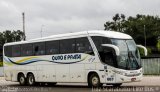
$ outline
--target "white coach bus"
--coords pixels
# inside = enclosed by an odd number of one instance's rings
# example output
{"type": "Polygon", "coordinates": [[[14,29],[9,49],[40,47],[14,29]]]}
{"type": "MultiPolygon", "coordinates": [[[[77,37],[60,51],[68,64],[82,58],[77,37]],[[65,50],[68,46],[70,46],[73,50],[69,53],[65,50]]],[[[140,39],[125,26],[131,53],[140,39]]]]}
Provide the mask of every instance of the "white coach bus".
{"type": "Polygon", "coordinates": [[[134,82],[142,80],[142,67],[139,52],[137,48],[138,47],[144,48],[145,54],[147,54],[146,48],[140,45],[136,45],[132,37],[126,34],[118,32],[110,31],[102,31],[99,30],[95,31],[89,31],[72,33],[56,35],[51,36],[42,38],[19,42],[7,43],[4,46],[3,56],[4,64],[4,72],[5,80],[18,82],[22,85],[27,85],[31,86],[36,84],[34,83],[47,83],[54,84],[63,82],[70,83],[88,83],[88,86],[97,87],[102,86],[102,84],[107,84],[116,86],[120,86],[122,83],[129,82],[134,82]]]}

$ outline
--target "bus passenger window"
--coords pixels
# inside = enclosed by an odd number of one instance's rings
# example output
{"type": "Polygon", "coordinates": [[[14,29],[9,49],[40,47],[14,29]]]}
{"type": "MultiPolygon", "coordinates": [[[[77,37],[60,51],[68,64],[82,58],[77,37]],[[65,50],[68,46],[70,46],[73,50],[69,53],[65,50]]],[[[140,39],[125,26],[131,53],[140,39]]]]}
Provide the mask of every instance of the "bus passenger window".
{"type": "Polygon", "coordinates": [[[54,54],[59,54],[59,41],[49,41],[47,42],[46,43],[46,53],[47,55],[54,54]]]}
{"type": "Polygon", "coordinates": [[[45,55],[45,43],[44,42],[41,42],[33,44],[33,49],[34,55],[45,55]]]}
{"type": "Polygon", "coordinates": [[[21,55],[20,51],[21,53],[20,45],[16,45],[12,46],[12,57],[19,57],[21,55]]]}
{"type": "Polygon", "coordinates": [[[94,53],[90,44],[88,38],[84,37],[82,38],[77,38],[76,41],[76,53],[85,53],[93,55],[94,53]]]}
{"type": "Polygon", "coordinates": [[[12,46],[5,46],[4,48],[4,52],[5,56],[11,57],[12,55],[12,46]]]}
{"type": "Polygon", "coordinates": [[[36,46],[35,49],[35,51],[36,54],[37,56],[40,51],[39,50],[39,46],[36,46]]]}
{"type": "Polygon", "coordinates": [[[70,53],[74,53],[75,51],[75,39],[64,39],[66,40],[61,40],[60,43],[60,53],[63,54],[70,53]]]}
{"type": "Polygon", "coordinates": [[[22,44],[21,47],[21,56],[32,56],[33,55],[32,52],[32,44],[22,44]]]}

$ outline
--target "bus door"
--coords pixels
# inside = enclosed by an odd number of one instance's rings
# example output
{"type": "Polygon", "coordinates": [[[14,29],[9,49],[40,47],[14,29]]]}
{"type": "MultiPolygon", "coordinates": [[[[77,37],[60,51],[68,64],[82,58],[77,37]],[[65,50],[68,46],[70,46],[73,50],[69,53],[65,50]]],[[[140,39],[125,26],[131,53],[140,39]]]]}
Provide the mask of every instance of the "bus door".
{"type": "Polygon", "coordinates": [[[115,82],[115,78],[116,76],[115,72],[113,72],[115,64],[116,64],[116,62],[114,58],[115,58],[112,52],[108,52],[104,54],[104,58],[102,59],[105,64],[104,67],[106,75],[106,81],[107,83],[111,83],[115,82]]]}

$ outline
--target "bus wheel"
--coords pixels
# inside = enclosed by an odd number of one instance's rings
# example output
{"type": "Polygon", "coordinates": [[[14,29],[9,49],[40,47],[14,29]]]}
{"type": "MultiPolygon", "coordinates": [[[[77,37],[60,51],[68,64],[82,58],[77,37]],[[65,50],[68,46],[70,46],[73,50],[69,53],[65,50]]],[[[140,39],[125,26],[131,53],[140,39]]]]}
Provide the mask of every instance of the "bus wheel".
{"type": "Polygon", "coordinates": [[[24,86],[26,83],[26,79],[24,75],[25,74],[19,74],[18,78],[20,85],[24,86]]]}
{"type": "Polygon", "coordinates": [[[101,87],[102,85],[100,82],[100,80],[98,75],[94,73],[95,74],[92,74],[89,78],[89,84],[88,82],[89,86],[90,87],[101,87]]]}
{"type": "Polygon", "coordinates": [[[27,83],[30,87],[31,86],[35,85],[35,79],[34,75],[30,73],[31,74],[28,74],[27,79],[27,83]]]}
{"type": "Polygon", "coordinates": [[[115,83],[117,84],[112,84],[114,88],[115,87],[119,87],[123,84],[121,83],[115,83]]]}

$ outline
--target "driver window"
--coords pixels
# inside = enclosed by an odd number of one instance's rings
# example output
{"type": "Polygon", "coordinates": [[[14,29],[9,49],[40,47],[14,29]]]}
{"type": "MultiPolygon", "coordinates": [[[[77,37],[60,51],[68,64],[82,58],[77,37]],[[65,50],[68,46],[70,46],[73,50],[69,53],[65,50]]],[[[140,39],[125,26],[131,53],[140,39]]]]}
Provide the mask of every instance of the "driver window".
{"type": "Polygon", "coordinates": [[[114,58],[112,52],[109,52],[105,54],[105,58],[104,62],[109,65],[114,66],[114,58]]]}

